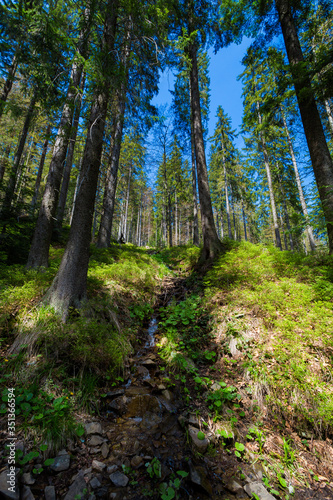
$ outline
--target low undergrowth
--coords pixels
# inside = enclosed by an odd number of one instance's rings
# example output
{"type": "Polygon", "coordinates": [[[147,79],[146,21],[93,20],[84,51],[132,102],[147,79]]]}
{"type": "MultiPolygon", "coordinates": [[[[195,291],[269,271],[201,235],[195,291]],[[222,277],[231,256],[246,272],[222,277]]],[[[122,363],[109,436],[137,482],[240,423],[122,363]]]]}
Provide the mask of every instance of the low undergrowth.
{"type": "MultiPolygon", "coordinates": [[[[275,497],[284,499],[291,498],[297,488],[328,484],[333,474],[331,461],[333,426],[333,257],[318,253],[308,256],[279,251],[273,247],[226,241],[227,250],[201,279],[194,294],[192,288],[197,276],[188,279],[188,293],[182,300],[174,301],[161,310],[159,352],[173,376],[169,382],[178,385],[189,410],[199,418],[204,434],[210,435],[211,443],[208,451],[212,456],[218,449],[235,456],[239,462],[259,462],[264,472],[263,480],[266,487],[275,497]]],[[[236,470],[234,477],[240,477],[236,470]]]]}
{"type": "MultiPolygon", "coordinates": [[[[74,421],[71,417],[75,408],[82,407],[91,411],[98,411],[97,387],[116,382],[122,374],[126,358],[132,353],[137,332],[152,309],[162,278],[169,272],[166,266],[150,256],[143,250],[130,245],[114,245],[103,251],[92,246],[88,277],[88,300],[80,310],[72,310],[65,325],[51,307],[43,305],[40,301],[52,281],[60,261],[63,248],[52,249],[49,268],[43,272],[26,271],[23,265],[0,266],[1,348],[1,367],[3,374],[1,381],[8,387],[16,387],[26,392],[17,395],[18,404],[23,399],[23,406],[19,418],[24,429],[38,430],[41,438],[61,444],[65,435],[75,431],[74,421]],[[51,419],[57,420],[57,424],[42,426],[51,419]],[[42,416],[37,419],[36,413],[42,416]]],[[[1,411],[5,411],[7,394],[3,394],[1,411]]]]}

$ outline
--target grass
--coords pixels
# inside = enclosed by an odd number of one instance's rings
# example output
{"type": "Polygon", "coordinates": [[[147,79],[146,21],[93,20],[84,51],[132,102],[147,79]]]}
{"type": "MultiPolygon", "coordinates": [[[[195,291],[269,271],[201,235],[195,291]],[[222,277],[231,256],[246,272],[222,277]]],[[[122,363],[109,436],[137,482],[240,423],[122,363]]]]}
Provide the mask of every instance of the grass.
{"type": "Polygon", "coordinates": [[[280,251],[272,247],[266,247],[243,242],[235,245],[233,249],[221,257],[205,277],[207,306],[215,318],[215,327],[220,333],[220,341],[229,334],[231,326],[242,322],[233,328],[250,341],[252,349],[244,366],[253,382],[261,384],[265,396],[264,401],[269,402],[269,408],[274,418],[292,422],[295,428],[304,430],[310,426],[318,437],[333,432],[333,372],[332,368],[333,352],[333,308],[332,258],[325,255],[307,256],[280,251]],[[253,317],[257,320],[257,333],[253,329],[253,317]],[[241,321],[234,316],[241,315],[241,321]]]}
{"type": "MultiPolygon", "coordinates": [[[[64,325],[54,310],[40,302],[56,273],[63,252],[62,248],[51,248],[50,267],[42,272],[26,271],[23,265],[0,266],[1,350],[0,365],[4,372],[1,382],[27,390],[38,401],[50,397],[46,404],[51,416],[67,415],[67,393],[64,388],[71,390],[72,409],[82,407],[91,411],[98,409],[98,388],[112,383],[122,374],[126,358],[133,352],[138,330],[146,317],[152,310],[163,276],[170,272],[165,265],[147,254],[144,250],[130,245],[114,245],[103,251],[92,246],[88,277],[88,300],[81,310],[72,310],[68,321],[64,325]],[[54,411],[53,401],[64,397],[61,410],[54,411]],[[40,389],[30,390],[32,380],[40,389]]],[[[39,428],[40,424],[26,412],[24,423],[26,429],[39,428]]],[[[54,433],[45,437],[49,441],[59,442],[59,426],[51,425],[44,432],[54,429],[54,433]]],[[[30,408],[27,401],[25,407],[30,408]]]]}

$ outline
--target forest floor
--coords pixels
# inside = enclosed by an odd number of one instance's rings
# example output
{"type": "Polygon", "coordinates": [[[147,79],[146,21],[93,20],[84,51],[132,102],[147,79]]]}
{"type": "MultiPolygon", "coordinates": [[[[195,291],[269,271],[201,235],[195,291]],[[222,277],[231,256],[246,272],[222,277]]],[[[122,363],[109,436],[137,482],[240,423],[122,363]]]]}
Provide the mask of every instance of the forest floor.
{"type": "Polygon", "coordinates": [[[90,300],[84,312],[73,311],[69,324],[63,325],[47,307],[38,307],[39,301],[56,270],[62,249],[54,249],[51,268],[43,274],[24,273],[19,265],[3,271],[1,296],[3,308],[1,358],[4,385],[15,388],[17,414],[16,435],[17,486],[15,496],[6,494],[7,392],[3,391],[1,436],[3,467],[0,471],[0,492],[5,498],[46,499],[112,498],[119,499],[257,499],[333,499],[333,369],[332,259],[324,255],[307,257],[257,245],[227,242],[228,250],[211,268],[195,269],[199,250],[192,247],[178,247],[161,251],[136,249],[127,245],[93,253],[89,278],[90,300]]]}

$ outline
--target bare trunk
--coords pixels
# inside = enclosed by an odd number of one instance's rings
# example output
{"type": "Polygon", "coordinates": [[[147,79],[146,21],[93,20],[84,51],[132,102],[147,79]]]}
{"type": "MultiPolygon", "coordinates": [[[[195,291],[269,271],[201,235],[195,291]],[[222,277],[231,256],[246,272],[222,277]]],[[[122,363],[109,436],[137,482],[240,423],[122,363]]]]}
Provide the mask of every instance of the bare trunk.
{"type": "MultiPolygon", "coordinates": [[[[231,220],[230,214],[229,197],[228,188],[227,175],[226,171],[225,162],[223,161],[224,181],[225,191],[226,209],[228,228],[228,236],[231,240],[232,237],[231,220]]],[[[224,161],[224,157],[223,155],[223,159],[224,161]]]]}
{"type": "Polygon", "coordinates": [[[281,107],[283,122],[287,137],[289,148],[295,175],[299,196],[304,217],[307,223],[307,227],[306,228],[308,236],[310,247],[313,252],[316,248],[316,247],[313,235],[313,231],[311,225],[308,223],[309,219],[307,207],[304,195],[299,173],[295,154],[294,152],[291,138],[287,124],[283,108],[281,107]]]}
{"type": "Polygon", "coordinates": [[[330,129],[332,138],[333,138],[333,116],[332,109],[328,100],[329,99],[324,99],[325,108],[327,115],[330,129]]]}
{"type": "MultiPolygon", "coordinates": [[[[265,139],[261,130],[259,134],[260,136],[260,140],[262,148],[266,173],[270,199],[271,209],[273,222],[275,238],[276,244],[278,248],[282,249],[281,239],[279,230],[277,214],[274,195],[273,185],[271,175],[271,173],[265,139]]],[[[259,102],[257,102],[258,121],[260,126],[262,124],[262,120],[261,115],[259,109],[259,102]]]]}
{"type": "Polygon", "coordinates": [[[82,156],[79,163],[79,171],[77,176],[74,194],[72,204],[70,218],[70,224],[71,226],[72,222],[75,206],[77,194],[80,183],[81,170],[83,158],[82,156]]]}
{"type": "Polygon", "coordinates": [[[191,96],[191,118],[193,121],[193,130],[195,151],[197,172],[199,196],[200,201],[201,219],[203,238],[203,251],[201,257],[203,261],[215,258],[222,249],[222,245],[218,238],[214,222],[207,171],[202,127],[200,101],[197,60],[197,47],[195,43],[192,43],[189,48],[189,53],[191,64],[190,78],[191,96]]]}
{"type": "Polygon", "coordinates": [[[61,313],[64,321],[67,317],[70,306],[78,307],[86,297],[87,273],[88,269],[93,213],[103,145],[103,138],[109,98],[111,82],[109,71],[112,64],[112,58],[116,28],[118,4],[116,0],[109,0],[106,10],[106,16],[102,44],[102,51],[105,59],[102,67],[105,72],[103,80],[97,87],[93,98],[82,165],[81,178],[68,242],[57,274],[46,297],[51,306],[61,313]]]}
{"type": "Polygon", "coordinates": [[[5,197],[2,209],[2,217],[6,217],[11,208],[14,196],[15,188],[17,182],[17,178],[20,164],[22,156],[33,114],[37,98],[36,91],[35,91],[31,99],[27,112],[21,135],[19,143],[15,155],[14,160],[6,190],[5,197]]]}
{"type": "Polygon", "coordinates": [[[35,183],[34,192],[34,194],[31,203],[31,211],[32,215],[34,213],[37,202],[40,185],[46,156],[49,142],[51,129],[50,123],[47,127],[45,134],[45,140],[43,146],[42,153],[40,159],[38,171],[35,183]]]}
{"type": "Polygon", "coordinates": [[[109,158],[108,173],[104,192],[102,213],[98,236],[97,246],[104,249],[110,245],[115,202],[116,191],[117,187],[118,172],[124,121],[125,107],[125,90],[124,88],[117,100],[117,110],[115,118],[115,123],[112,150],[109,158]]]}
{"type": "Polygon", "coordinates": [[[243,200],[242,198],[242,214],[244,229],[244,236],[246,242],[247,240],[247,232],[246,219],[243,200]]]}
{"type": "Polygon", "coordinates": [[[130,188],[131,178],[132,168],[132,164],[130,164],[127,187],[126,196],[125,209],[124,220],[123,231],[124,237],[127,241],[127,236],[128,209],[129,204],[130,188]]]}
{"type": "Polygon", "coordinates": [[[9,94],[12,88],[13,83],[16,71],[18,66],[18,61],[17,56],[18,55],[14,54],[12,62],[8,72],[7,78],[4,84],[4,87],[2,93],[0,97],[0,121],[3,114],[5,108],[5,104],[7,100],[9,94]]]}
{"type": "MultiPolygon", "coordinates": [[[[198,211],[197,190],[197,186],[196,165],[194,139],[193,121],[191,117],[191,150],[192,172],[192,184],[193,206],[193,245],[199,246],[199,237],[198,216],[198,211]]],[[[190,99],[191,97],[191,90],[190,92],[190,99]]]]}
{"type": "Polygon", "coordinates": [[[61,186],[55,226],[57,236],[60,236],[61,231],[63,222],[69,185],[73,161],[74,152],[80,117],[81,112],[82,96],[84,88],[85,82],[85,75],[83,71],[80,86],[80,91],[77,96],[77,101],[76,103],[71,133],[68,145],[67,153],[61,186]]]}
{"type": "Polygon", "coordinates": [[[8,163],[8,159],[10,154],[11,146],[9,145],[7,145],[4,152],[2,159],[1,157],[0,166],[0,183],[2,183],[6,168],[6,167],[8,163]]]}
{"type": "Polygon", "coordinates": [[[175,193],[175,244],[177,247],[178,243],[178,208],[177,197],[177,193],[175,193]]]}
{"type": "Polygon", "coordinates": [[[309,77],[304,62],[302,51],[293,17],[289,0],[275,0],[275,4],[277,9],[284,39],[286,49],[293,78],[296,95],[313,168],[316,181],[326,221],[329,246],[329,252],[333,253],[333,165],[315,100],[309,77]]]}
{"type": "MultiPolygon", "coordinates": [[[[71,130],[74,112],[74,103],[79,92],[79,88],[83,70],[83,65],[81,61],[77,62],[77,56],[75,56],[71,72],[66,101],[63,107],[62,114],[58,131],[53,150],[53,153],[43,197],[29,254],[27,268],[48,267],[49,248],[51,241],[53,228],[58,204],[59,194],[71,130]]],[[[87,40],[90,22],[90,12],[85,11],[86,21],[87,24],[81,32],[79,43],[79,55],[85,58],[87,50],[87,40]]]]}

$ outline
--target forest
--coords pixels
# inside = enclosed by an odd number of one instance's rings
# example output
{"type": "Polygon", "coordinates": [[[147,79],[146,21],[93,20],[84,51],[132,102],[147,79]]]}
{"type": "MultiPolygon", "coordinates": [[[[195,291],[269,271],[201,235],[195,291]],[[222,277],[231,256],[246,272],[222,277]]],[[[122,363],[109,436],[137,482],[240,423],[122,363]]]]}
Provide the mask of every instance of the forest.
{"type": "Polygon", "coordinates": [[[1,433],[0,498],[17,500],[174,499],[333,500],[333,7],[331,0],[82,0],[3,0],[0,4],[0,326],[1,433]],[[243,111],[241,128],[236,130],[225,108],[231,97],[221,92],[218,108],[212,110],[210,68],[218,52],[248,39],[238,80],[242,86],[243,111]],[[173,74],[169,103],[154,105],[165,73],[173,74]],[[215,123],[213,133],[209,133],[212,115],[215,123]]]}

